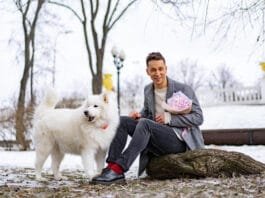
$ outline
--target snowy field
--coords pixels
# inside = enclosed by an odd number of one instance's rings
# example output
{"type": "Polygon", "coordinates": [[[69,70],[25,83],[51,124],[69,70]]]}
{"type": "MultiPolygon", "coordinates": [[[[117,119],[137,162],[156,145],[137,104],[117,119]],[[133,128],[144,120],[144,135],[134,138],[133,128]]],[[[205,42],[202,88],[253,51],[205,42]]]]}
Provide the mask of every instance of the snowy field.
{"type": "Polygon", "coordinates": [[[202,108],[204,116],[204,122],[202,126],[201,125],[201,129],[223,129],[228,128],[226,129],[239,128],[265,128],[265,105],[231,105],[229,106],[222,106],[202,107],[202,108]]]}

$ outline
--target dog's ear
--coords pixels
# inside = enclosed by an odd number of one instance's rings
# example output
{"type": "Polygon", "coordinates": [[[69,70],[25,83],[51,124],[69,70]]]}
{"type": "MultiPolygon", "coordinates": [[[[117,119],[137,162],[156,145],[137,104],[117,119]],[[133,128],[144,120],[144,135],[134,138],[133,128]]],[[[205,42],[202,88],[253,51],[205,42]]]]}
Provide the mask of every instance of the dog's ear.
{"type": "Polygon", "coordinates": [[[109,97],[107,93],[103,93],[103,100],[106,104],[107,103],[109,102],[109,97]]]}

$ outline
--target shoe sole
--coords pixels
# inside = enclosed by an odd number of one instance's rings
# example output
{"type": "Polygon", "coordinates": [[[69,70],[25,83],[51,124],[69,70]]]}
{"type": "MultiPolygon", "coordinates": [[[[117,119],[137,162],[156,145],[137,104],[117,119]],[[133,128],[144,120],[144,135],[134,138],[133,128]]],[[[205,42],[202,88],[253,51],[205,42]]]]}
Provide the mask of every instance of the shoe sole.
{"type": "Polygon", "coordinates": [[[110,182],[102,181],[91,181],[88,183],[95,185],[99,184],[104,185],[119,184],[126,184],[126,183],[125,179],[118,179],[110,182]]]}

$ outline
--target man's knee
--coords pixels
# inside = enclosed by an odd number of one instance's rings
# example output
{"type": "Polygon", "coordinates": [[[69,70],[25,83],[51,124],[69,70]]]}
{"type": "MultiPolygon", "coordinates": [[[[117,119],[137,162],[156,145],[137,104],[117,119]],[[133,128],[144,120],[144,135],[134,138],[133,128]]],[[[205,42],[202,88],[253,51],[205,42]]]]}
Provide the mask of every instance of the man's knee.
{"type": "Polygon", "coordinates": [[[120,123],[119,127],[128,129],[132,122],[136,122],[133,120],[134,119],[128,116],[120,116],[120,123]]]}
{"type": "Polygon", "coordinates": [[[145,118],[140,118],[138,123],[139,127],[145,127],[149,125],[151,122],[152,124],[152,120],[145,118]]]}
{"type": "Polygon", "coordinates": [[[124,124],[122,123],[127,124],[131,119],[132,121],[132,118],[128,116],[120,116],[120,124],[124,124]]]}

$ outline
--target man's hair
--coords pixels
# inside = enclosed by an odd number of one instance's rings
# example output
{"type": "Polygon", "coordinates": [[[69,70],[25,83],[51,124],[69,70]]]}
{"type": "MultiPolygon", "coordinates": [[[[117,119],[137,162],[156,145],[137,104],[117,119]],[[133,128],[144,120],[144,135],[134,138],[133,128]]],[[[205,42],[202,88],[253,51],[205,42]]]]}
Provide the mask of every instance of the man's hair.
{"type": "Polygon", "coordinates": [[[150,53],[149,53],[146,59],[146,65],[148,66],[149,61],[156,60],[163,60],[164,63],[166,63],[165,59],[161,53],[159,52],[152,52],[150,53]]]}

